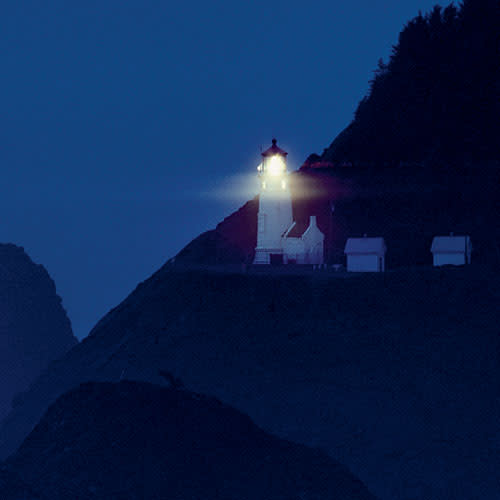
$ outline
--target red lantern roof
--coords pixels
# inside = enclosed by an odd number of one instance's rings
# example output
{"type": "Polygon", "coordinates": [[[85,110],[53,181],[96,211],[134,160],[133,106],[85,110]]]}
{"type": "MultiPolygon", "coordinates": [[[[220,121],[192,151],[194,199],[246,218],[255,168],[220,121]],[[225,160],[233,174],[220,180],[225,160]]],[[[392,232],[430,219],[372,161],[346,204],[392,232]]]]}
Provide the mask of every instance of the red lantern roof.
{"type": "Polygon", "coordinates": [[[278,154],[283,156],[287,156],[288,153],[283,150],[276,145],[277,141],[274,137],[272,140],[272,146],[260,154],[264,157],[277,155],[278,154]]]}

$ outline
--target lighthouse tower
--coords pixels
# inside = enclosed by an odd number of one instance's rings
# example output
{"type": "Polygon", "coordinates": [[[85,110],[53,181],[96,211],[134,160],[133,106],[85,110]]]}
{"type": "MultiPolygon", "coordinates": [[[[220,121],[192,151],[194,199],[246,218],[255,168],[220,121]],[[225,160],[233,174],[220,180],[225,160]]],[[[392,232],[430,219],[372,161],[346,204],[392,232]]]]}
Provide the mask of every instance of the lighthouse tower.
{"type": "Polygon", "coordinates": [[[257,241],[254,264],[275,264],[283,262],[283,236],[293,222],[291,199],[287,178],[286,159],[288,153],[277,146],[276,139],[272,139],[272,146],[262,153],[262,163],[258,167],[260,186],[257,241]]]}

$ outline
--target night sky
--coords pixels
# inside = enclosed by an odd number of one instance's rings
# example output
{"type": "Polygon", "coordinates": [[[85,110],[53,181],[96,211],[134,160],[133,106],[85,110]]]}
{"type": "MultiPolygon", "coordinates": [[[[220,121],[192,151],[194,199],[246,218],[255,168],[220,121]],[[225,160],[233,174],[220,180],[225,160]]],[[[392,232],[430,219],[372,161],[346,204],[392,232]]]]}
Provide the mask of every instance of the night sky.
{"type": "Polygon", "coordinates": [[[0,17],[1,109],[0,159],[2,179],[0,186],[0,241],[22,245],[33,260],[44,265],[52,276],[79,339],[85,337],[97,320],[200,232],[210,229],[256,193],[253,179],[261,145],[267,148],[273,135],[289,154],[289,168],[296,169],[311,152],[320,153],[351,120],[380,56],[386,60],[402,26],[421,11],[449,3],[428,0],[354,1],[213,1],[170,2],[160,1],[27,1],[3,2],[0,17]]]}

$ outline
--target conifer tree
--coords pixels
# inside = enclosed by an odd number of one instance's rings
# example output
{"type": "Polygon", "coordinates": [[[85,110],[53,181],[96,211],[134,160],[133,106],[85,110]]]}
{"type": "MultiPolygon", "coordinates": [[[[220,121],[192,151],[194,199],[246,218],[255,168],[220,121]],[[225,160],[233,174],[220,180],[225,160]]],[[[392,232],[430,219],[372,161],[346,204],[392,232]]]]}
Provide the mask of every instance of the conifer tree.
{"type": "Polygon", "coordinates": [[[352,122],[323,153],[322,159],[326,161],[397,165],[403,163],[426,164],[432,166],[462,162],[481,162],[485,160],[500,160],[500,23],[500,0],[464,0],[458,8],[451,4],[444,8],[437,6],[424,16],[421,12],[404,26],[387,64],[380,60],[370,83],[368,95],[360,101],[352,122]]]}

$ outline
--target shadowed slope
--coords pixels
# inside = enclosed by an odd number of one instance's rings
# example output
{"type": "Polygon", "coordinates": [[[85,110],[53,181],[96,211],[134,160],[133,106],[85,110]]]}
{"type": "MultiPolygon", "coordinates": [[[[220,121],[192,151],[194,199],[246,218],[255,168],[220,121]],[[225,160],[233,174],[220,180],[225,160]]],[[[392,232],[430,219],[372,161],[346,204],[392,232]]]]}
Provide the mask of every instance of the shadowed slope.
{"type": "Polygon", "coordinates": [[[20,480],[17,474],[8,470],[5,466],[1,466],[0,471],[0,498],[3,500],[46,500],[33,491],[33,490],[20,480]]]}
{"type": "MultiPolygon", "coordinates": [[[[20,391],[27,389],[30,382],[44,370],[51,361],[60,357],[78,342],[72,334],[70,322],[61,303],[61,299],[56,293],[55,284],[42,265],[35,265],[22,248],[11,244],[0,244],[0,418],[5,416],[9,410],[13,396],[20,391]]],[[[19,398],[15,398],[14,404],[20,403],[19,398]]]]}
{"type": "Polygon", "coordinates": [[[207,264],[211,265],[224,264],[250,263],[253,259],[254,250],[256,245],[258,203],[256,198],[248,202],[245,205],[218,224],[215,230],[207,231],[196,238],[180,251],[174,260],[187,264],[207,264]]]}
{"type": "Polygon", "coordinates": [[[7,465],[27,482],[52,500],[81,499],[147,499],[260,500],[296,499],[369,500],[375,499],[357,479],[322,452],[275,438],[256,427],[249,418],[214,399],[186,392],[143,383],[125,381],[117,384],[105,383],[88,383],[62,396],[55,402],[7,465]]]}
{"type": "Polygon", "coordinates": [[[309,276],[258,276],[203,272],[179,272],[168,264],[145,282],[97,324],[90,336],[47,370],[32,386],[21,405],[12,412],[0,430],[0,444],[3,455],[13,452],[43,414],[46,408],[61,394],[87,380],[117,380],[124,378],[163,383],[159,370],[168,371],[181,378],[188,389],[213,395],[249,415],[260,427],[283,438],[325,448],[333,458],[345,464],[380,498],[431,498],[462,500],[478,497],[493,498],[500,492],[495,473],[500,464],[495,451],[500,443],[498,432],[500,379],[498,326],[500,322],[498,268],[471,266],[463,270],[413,269],[381,275],[335,277],[309,276]]]}

